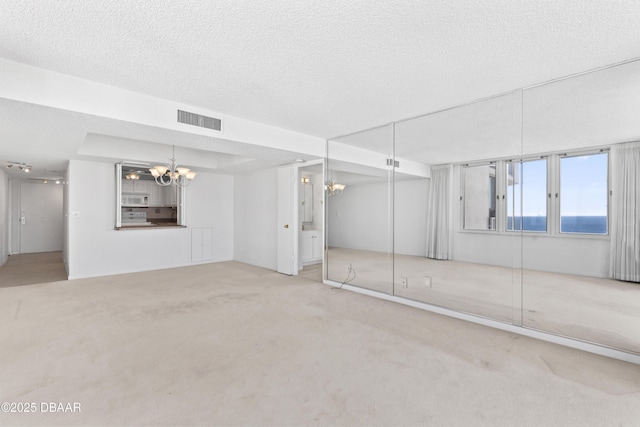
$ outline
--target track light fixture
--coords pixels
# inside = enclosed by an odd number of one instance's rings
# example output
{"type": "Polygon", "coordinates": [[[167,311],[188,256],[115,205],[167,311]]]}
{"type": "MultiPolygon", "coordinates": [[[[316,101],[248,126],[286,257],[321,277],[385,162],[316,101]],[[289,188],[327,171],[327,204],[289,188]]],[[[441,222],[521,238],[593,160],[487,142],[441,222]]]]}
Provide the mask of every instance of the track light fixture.
{"type": "Polygon", "coordinates": [[[32,169],[32,166],[25,163],[19,162],[15,162],[9,161],[7,164],[7,168],[11,168],[15,166],[25,173],[29,173],[32,169]]]}

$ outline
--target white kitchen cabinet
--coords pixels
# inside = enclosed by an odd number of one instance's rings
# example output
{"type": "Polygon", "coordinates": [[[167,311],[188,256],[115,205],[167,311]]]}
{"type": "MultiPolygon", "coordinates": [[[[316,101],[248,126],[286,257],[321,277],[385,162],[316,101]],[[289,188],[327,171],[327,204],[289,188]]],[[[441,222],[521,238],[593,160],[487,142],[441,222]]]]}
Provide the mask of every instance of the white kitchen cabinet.
{"type": "Polygon", "coordinates": [[[177,187],[172,185],[168,185],[170,186],[163,187],[163,192],[162,197],[164,206],[176,206],[177,204],[177,187]]]}
{"type": "Polygon", "coordinates": [[[149,205],[152,207],[160,207],[164,205],[164,197],[163,187],[160,186],[152,182],[149,189],[149,205]]]}
{"type": "Polygon", "coordinates": [[[121,191],[124,193],[133,193],[134,191],[134,187],[133,180],[122,179],[121,187],[121,191]]]}
{"type": "MultiPolygon", "coordinates": [[[[149,195],[149,205],[152,207],[175,206],[177,205],[177,187],[169,185],[170,186],[162,186],[158,185],[154,182],[150,182],[145,193],[149,195]]],[[[122,193],[136,192],[138,191],[126,190],[123,182],[123,186],[122,193]]],[[[136,187],[142,192],[144,191],[138,187],[136,187]]]]}
{"type": "Polygon", "coordinates": [[[151,182],[142,180],[132,180],[122,179],[122,193],[150,194],[151,182]]]}
{"type": "Polygon", "coordinates": [[[303,264],[314,264],[322,261],[322,235],[320,230],[302,230],[300,235],[301,243],[300,247],[301,251],[299,255],[303,264]]]}

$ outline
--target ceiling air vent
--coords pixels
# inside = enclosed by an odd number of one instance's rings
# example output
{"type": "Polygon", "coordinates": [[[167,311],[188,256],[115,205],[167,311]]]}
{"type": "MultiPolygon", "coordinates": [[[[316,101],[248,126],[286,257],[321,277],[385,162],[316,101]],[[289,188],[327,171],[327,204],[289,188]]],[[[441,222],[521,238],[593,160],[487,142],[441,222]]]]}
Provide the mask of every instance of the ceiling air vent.
{"type": "Polygon", "coordinates": [[[179,123],[187,124],[219,131],[221,130],[221,120],[216,118],[209,117],[181,110],[177,110],[177,119],[179,123]]]}

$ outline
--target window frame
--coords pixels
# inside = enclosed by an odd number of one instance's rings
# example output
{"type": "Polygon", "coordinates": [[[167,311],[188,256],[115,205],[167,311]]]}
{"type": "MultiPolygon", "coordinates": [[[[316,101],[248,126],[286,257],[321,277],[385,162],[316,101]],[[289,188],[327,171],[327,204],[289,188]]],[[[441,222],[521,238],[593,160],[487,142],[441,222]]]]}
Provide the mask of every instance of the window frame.
{"type": "MultiPolygon", "coordinates": [[[[176,212],[177,216],[176,221],[176,225],[172,225],[159,227],[147,227],[125,226],[122,225],[122,171],[124,165],[142,167],[146,166],[138,162],[129,162],[123,161],[115,164],[115,226],[115,230],[138,229],[147,229],[186,228],[186,194],[185,187],[176,187],[176,212]]],[[[158,185],[153,181],[151,181],[153,185],[158,185]]]]}
{"type": "Polygon", "coordinates": [[[611,168],[609,151],[610,147],[605,148],[585,150],[568,151],[563,153],[556,154],[556,180],[554,189],[555,191],[555,205],[554,215],[556,223],[554,229],[554,234],[565,237],[570,236],[595,238],[600,237],[608,238],[610,234],[610,203],[611,189],[610,185],[611,179],[611,168]],[[606,154],[606,202],[607,204],[605,221],[606,233],[570,232],[565,231],[563,232],[561,228],[562,215],[561,204],[562,206],[561,177],[562,172],[561,165],[561,160],[565,158],[571,158],[595,155],[601,155],[606,154]]]}
{"type": "Polygon", "coordinates": [[[514,233],[544,237],[557,237],[581,239],[609,239],[610,229],[611,168],[609,151],[611,146],[603,146],[583,149],[549,153],[542,153],[519,158],[507,158],[481,161],[473,163],[459,163],[460,169],[460,201],[459,232],[466,233],[496,233],[502,235],[514,235],[514,233]],[[607,191],[607,208],[606,221],[607,233],[561,232],[560,204],[562,197],[560,193],[560,158],[584,156],[607,153],[607,191]],[[506,168],[508,163],[522,163],[523,162],[546,159],[546,231],[526,230],[508,230],[508,211],[507,206],[508,180],[506,168]],[[496,165],[496,229],[471,229],[465,228],[465,209],[468,202],[465,196],[465,169],[474,166],[487,166],[496,165]]]}
{"type": "MultiPolygon", "coordinates": [[[[551,174],[550,159],[551,155],[538,155],[534,157],[529,157],[504,161],[503,171],[505,179],[504,186],[505,200],[503,213],[504,219],[504,233],[515,233],[519,232],[526,233],[534,233],[542,235],[549,234],[551,229],[550,225],[551,221],[550,196],[550,188],[551,174]],[[508,198],[509,190],[508,175],[505,167],[510,163],[522,166],[526,162],[545,161],[545,221],[546,225],[545,230],[538,230],[512,229],[508,229],[508,198]]],[[[524,218],[523,211],[523,195],[522,188],[524,174],[524,170],[520,169],[521,188],[520,193],[520,198],[519,202],[520,206],[521,217],[524,218]]],[[[521,228],[523,225],[523,221],[521,221],[521,228]]]]}

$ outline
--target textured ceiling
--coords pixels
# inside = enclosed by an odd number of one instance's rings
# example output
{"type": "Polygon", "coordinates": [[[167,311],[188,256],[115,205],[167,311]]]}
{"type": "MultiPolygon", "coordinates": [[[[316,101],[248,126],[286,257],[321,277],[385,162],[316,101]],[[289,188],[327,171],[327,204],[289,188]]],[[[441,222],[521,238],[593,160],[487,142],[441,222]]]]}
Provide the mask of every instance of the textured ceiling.
{"type": "MultiPolygon", "coordinates": [[[[320,137],[331,138],[480,99],[568,75],[635,58],[640,56],[640,0],[598,1],[566,0],[406,0],[402,1],[358,0],[328,2],[291,0],[217,1],[206,0],[170,1],[78,0],[74,1],[0,0],[0,57],[163,98],[320,137]]],[[[55,160],[70,158],[87,127],[57,125],[54,113],[37,129],[8,124],[0,109],[0,154],[18,155],[23,144],[33,154],[52,153],[55,160]],[[46,136],[56,133],[52,142],[46,136]]],[[[132,137],[125,126],[119,131],[112,128],[110,134],[132,137]]]]}
{"type": "Polygon", "coordinates": [[[0,53],[1,57],[313,135],[328,138],[444,108],[562,76],[640,56],[640,1],[481,0],[399,1],[380,0],[323,2],[292,0],[220,1],[200,0],[178,1],[70,1],[0,0],[0,53]]]}

